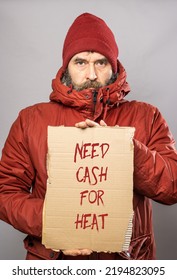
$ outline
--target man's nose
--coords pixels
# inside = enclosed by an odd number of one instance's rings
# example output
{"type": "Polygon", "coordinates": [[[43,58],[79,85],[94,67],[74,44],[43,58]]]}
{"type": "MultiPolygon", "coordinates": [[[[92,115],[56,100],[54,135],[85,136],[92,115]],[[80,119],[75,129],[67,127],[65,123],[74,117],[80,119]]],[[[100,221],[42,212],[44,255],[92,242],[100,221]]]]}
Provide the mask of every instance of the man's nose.
{"type": "Polygon", "coordinates": [[[89,64],[88,67],[87,71],[87,75],[86,78],[93,81],[97,79],[97,74],[96,73],[94,64],[89,64]]]}

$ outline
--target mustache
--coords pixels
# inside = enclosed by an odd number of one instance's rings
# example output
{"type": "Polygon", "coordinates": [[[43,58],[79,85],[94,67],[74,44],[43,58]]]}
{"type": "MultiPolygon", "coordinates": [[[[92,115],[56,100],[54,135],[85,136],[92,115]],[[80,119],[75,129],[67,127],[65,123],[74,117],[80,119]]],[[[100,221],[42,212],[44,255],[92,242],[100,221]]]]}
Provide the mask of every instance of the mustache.
{"type": "Polygon", "coordinates": [[[108,85],[112,83],[117,79],[118,73],[114,74],[112,74],[112,77],[107,81],[103,84],[97,81],[89,80],[81,84],[77,84],[73,82],[69,72],[67,68],[65,72],[63,75],[62,80],[61,78],[62,83],[68,86],[72,85],[72,88],[78,91],[81,91],[85,89],[93,88],[97,89],[102,87],[106,85],[108,85]]]}
{"type": "Polygon", "coordinates": [[[82,89],[95,88],[97,89],[103,86],[100,82],[96,81],[89,80],[85,82],[78,86],[76,87],[79,88],[81,91],[82,89]]]}

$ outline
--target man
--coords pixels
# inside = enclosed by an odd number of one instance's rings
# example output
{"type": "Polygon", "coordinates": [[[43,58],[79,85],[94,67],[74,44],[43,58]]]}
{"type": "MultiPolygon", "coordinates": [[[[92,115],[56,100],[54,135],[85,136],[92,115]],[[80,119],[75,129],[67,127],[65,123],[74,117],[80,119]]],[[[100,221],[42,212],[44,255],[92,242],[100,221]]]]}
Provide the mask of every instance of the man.
{"type": "Polygon", "coordinates": [[[27,259],[155,259],[155,245],[152,224],[152,211],[150,199],[169,205],[177,202],[177,152],[174,145],[174,140],[165,121],[157,108],[145,103],[134,101],[129,102],[123,98],[129,93],[130,89],[126,79],[126,73],[124,68],[118,60],[118,48],[113,33],[102,19],[88,13],[84,13],[75,20],[68,31],[63,48],[63,64],[52,84],[53,90],[50,96],[50,102],[38,104],[27,108],[21,111],[17,119],[13,124],[3,150],[0,168],[0,218],[28,235],[24,241],[27,252],[27,259]],[[134,139],[134,193],[133,204],[134,212],[132,237],[128,252],[113,253],[99,252],[101,253],[92,252],[90,248],[74,249],[56,252],[51,249],[47,249],[41,244],[43,203],[45,198],[47,176],[46,169],[47,139],[47,129],[48,125],[57,126],[61,125],[68,126],[75,126],[79,128],[85,128],[96,125],[121,126],[131,126],[136,128],[134,139]]]}

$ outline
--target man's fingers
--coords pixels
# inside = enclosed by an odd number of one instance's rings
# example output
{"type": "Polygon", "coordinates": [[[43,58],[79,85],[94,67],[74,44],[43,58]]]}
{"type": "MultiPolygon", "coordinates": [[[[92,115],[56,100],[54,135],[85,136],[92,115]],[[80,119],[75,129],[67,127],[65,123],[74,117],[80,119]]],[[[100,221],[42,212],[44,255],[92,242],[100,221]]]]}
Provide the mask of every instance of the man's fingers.
{"type": "Polygon", "coordinates": [[[75,127],[84,129],[85,128],[90,127],[103,126],[107,126],[107,124],[102,120],[101,120],[99,125],[98,123],[93,121],[89,119],[86,119],[86,120],[75,124],[75,127]]]}
{"type": "Polygon", "coordinates": [[[81,249],[80,252],[81,250],[81,255],[90,255],[93,251],[89,249],[81,249]]]}
{"type": "Polygon", "coordinates": [[[75,256],[80,255],[80,250],[79,249],[76,249],[72,250],[63,250],[63,254],[66,255],[75,256]]]}
{"type": "Polygon", "coordinates": [[[99,126],[99,124],[89,119],[86,119],[86,120],[75,124],[76,127],[78,128],[82,128],[83,129],[88,127],[92,127],[99,126]]]}
{"type": "Polygon", "coordinates": [[[107,126],[107,125],[102,119],[100,122],[100,126],[107,126]]]}
{"type": "Polygon", "coordinates": [[[66,255],[72,256],[85,255],[90,255],[92,252],[92,250],[88,249],[74,249],[70,250],[63,250],[63,254],[66,255]]]}
{"type": "Polygon", "coordinates": [[[88,126],[85,121],[81,121],[83,122],[76,123],[75,126],[75,127],[84,129],[85,128],[89,127],[88,126]]]}
{"type": "Polygon", "coordinates": [[[89,119],[86,119],[85,121],[88,127],[92,127],[99,126],[99,124],[89,119]]]}

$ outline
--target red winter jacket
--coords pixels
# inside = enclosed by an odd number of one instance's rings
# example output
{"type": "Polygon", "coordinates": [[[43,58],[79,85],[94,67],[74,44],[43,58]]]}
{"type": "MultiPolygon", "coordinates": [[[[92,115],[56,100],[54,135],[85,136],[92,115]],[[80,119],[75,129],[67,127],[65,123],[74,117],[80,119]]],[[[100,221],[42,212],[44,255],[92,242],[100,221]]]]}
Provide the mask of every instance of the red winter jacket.
{"type": "Polygon", "coordinates": [[[122,66],[118,61],[119,74],[117,79],[113,84],[101,88],[96,92],[89,89],[78,92],[67,87],[60,82],[60,78],[62,74],[62,68],[58,73],[56,79],[53,80],[53,91],[50,96],[50,102],[38,104],[27,108],[21,111],[17,119],[13,124],[3,150],[0,165],[0,218],[20,231],[28,235],[25,240],[25,248],[28,250],[27,259],[96,259],[155,259],[155,247],[153,230],[152,225],[152,216],[151,199],[164,204],[173,204],[177,202],[177,152],[174,145],[174,140],[165,121],[157,108],[145,103],[134,101],[130,102],[122,99],[130,90],[126,80],[126,72],[122,66]],[[58,253],[44,247],[41,242],[43,201],[45,196],[47,176],[46,172],[47,130],[48,125],[53,126],[65,125],[66,126],[74,126],[76,122],[84,121],[87,117],[88,118],[98,122],[102,119],[106,122],[108,126],[131,126],[136,128],[134,140],[134,198],[133,202],[134,208],[133,231],[129,252],[115,253],[110,254],[102,253],[94,253],[89,256],[83,257],[64,257],[62,253],[58,253]]]}

